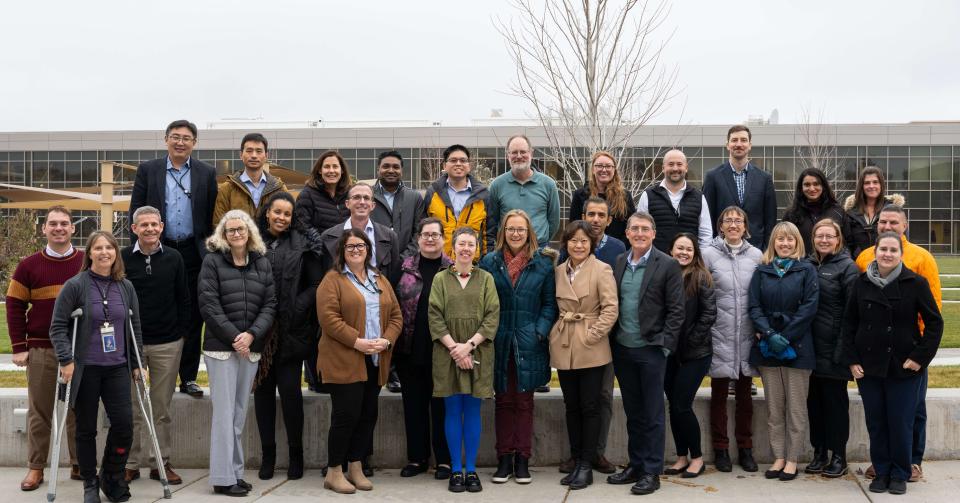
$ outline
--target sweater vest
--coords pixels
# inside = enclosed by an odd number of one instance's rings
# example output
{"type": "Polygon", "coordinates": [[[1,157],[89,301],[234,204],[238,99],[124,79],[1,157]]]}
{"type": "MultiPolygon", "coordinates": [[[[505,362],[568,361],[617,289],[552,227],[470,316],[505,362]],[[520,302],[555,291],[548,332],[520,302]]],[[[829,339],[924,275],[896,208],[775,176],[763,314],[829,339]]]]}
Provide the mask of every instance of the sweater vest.
{"type": "Polygon", "coordinates": [[[696,239],[699,229],[699,220],[702,209],[703,196],[701,192],[688,184],[679,203],[679,209],[675,210],[671,202],[667,189],[659,184],[646,189],[648,207],[648,211],[656,223],[656,236],[653,243],[656,248],[665,253],[670,254],[670,242],[679,232],[690,232],[696,239]]]}

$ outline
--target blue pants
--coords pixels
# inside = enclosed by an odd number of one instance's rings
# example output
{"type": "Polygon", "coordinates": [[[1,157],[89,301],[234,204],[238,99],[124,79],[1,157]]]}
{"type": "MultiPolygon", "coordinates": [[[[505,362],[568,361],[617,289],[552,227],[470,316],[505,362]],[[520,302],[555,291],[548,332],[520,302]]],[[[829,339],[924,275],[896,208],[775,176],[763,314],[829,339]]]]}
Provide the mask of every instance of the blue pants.
{"type": "Polygon", "coordinates": [[[466,472],[476,472],[476,461],[481,433],[481,399],[465,394],[457,394],[444,398],[445,414],[445,431],[451,459],[451,468],[454,473],[464,471],[464,458],[465,456],[466,472]],[[466,451],[464,455],[462,448],[466,451]]]}
{"type": "Polygon", "coordinates": [[[866,376],[858,381],[870,440],[870,458],[878,477],[887,475],[892,479],[907,481],[910,477],[915,418],[915,414],[922,381],[921,375],[905,378],[883,378],[866,376]]]}
{"type": "Polygon", "coordinates": [[[914,419],[913,430],[912,464],[921,465],[925,450],[927,414],[925,400],[928,384],[928,368],[924,367],[922,371],[920,389],[918,395],[918,400],[914,419]]]}

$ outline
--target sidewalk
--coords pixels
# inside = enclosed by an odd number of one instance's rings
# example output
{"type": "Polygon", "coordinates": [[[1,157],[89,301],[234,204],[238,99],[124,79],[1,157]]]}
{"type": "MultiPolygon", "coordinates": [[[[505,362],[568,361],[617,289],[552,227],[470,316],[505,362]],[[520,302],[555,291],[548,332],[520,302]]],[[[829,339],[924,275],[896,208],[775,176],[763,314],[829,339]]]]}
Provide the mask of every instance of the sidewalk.
{"type": "MultiPolygon", "coordinates": [[[[409,479],[400,479],[398,470],[377,471],[371,479],[376,488],[370,492],[359,491],[353,495],[339,495],[322,488],[322,476],[318,470],[307,471],[303,480],[286,481],[283,469],[270,481],[259,481],[254,470],[246,471],[245,480],[253,484],[255,490],[246,498],[237,498],[230,501],[258,501],[267,503],[315,501],[321,499],[352,501],[444,502],[462,501],[477,502],[570,503],[599,501],[610,502],[666,501],[761,502],[782,501],[797,502],[806,501],[822,503],[828,501],[858,502],[901,501],[954,501],[960,488],[960,461],[925,462],[926,479],[908,485],[907,499],[887,494],[874,494],[867,491],[868,482],[859,474],[833,480],[804,474],[791,483],[764,479],[762,472],[749,474],[736,469],[730,474],[716,472],[711,465],[705,474],[695,479],[681,479],[677,477],[661,477],[661,489],[648,499],[631,495],[628,486],[615,486],[605,483],[605,476],[595,472],[594,485],[579,491],[570,491],[558,483],[561,476],[553,466],[530,469],[535,482],[521,486],[512,481],[500,485],[489,482],[493,467],[479,469],[484,489],[480,494],[451,494],[446,489],[446,482],[434,480],[430,473],[409,479]]],[[[173,486],[173,500],[196,502],[223,502],[228,498],[213,494],[203,470],[181,470],[184,485],[173,486]]],[[[15,489],[26,471],[20,468],[1,468],[0,485],[7,489],[4,503],[45,501],[47,486],[46,482],[35,492],[25,493],[15,489]]],[[[143,470],[143,477],[131,484],[132,502],[163,502],[160,483],[147,479],[147,471],[143,470]]],[[[57,501],[79,501],[83,483],[68,480],[68,469],[62,469],[57,501]]],[[[866,464],[856,464],[855,468],[863,469],[866,464]]]]}

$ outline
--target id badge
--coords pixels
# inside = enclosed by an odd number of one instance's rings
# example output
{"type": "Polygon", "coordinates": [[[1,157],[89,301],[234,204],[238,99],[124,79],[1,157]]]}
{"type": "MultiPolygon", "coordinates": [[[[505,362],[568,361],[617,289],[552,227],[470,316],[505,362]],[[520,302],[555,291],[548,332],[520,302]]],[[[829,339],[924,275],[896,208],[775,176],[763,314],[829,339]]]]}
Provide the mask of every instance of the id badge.
{"type": "Polygon", "coordinates": [[[108,353],[114,352],[117,350],[115,334],[113,326],[105,323],[100,329],[103,352],[108,353]]]}

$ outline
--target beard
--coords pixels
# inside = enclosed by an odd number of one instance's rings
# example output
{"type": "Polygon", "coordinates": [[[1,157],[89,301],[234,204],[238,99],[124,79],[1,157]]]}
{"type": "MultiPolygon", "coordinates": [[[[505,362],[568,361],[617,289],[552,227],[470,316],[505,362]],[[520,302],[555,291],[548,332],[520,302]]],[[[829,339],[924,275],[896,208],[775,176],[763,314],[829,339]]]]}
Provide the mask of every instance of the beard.
{"type": "Polygon", "coordinates": [[[529,161],[524,163],[511,163],[510,165],[512,171],[522,172],[532,170],[532,163],[533,162],[529,161]]]}

